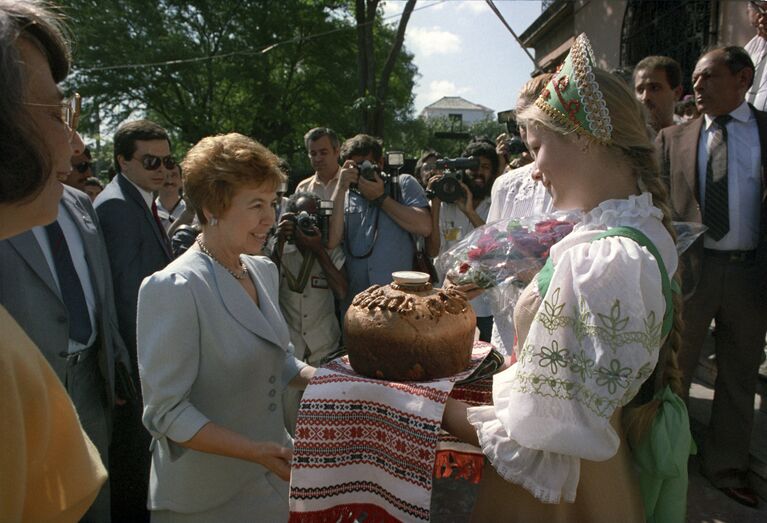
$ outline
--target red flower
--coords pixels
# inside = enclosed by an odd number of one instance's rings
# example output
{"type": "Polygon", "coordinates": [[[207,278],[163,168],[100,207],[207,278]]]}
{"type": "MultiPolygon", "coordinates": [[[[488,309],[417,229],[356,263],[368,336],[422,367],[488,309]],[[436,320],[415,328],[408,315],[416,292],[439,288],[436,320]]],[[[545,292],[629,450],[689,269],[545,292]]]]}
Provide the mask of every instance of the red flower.
{"type": "Polygon", "coordinates": [[[459,273],[463,274],[464,273],[468,271],[470,267],[469,263],[464,262],[464,263],[461,264],[459,268],[459,273]]]}
{"type": "Polygon", "coordinates": [[[475,247],[471,249],[470,248],[467,254],[469,259],[471,260],[475,260],[480,258],[484,253],[483,249],[480,247],[475,247]]]}

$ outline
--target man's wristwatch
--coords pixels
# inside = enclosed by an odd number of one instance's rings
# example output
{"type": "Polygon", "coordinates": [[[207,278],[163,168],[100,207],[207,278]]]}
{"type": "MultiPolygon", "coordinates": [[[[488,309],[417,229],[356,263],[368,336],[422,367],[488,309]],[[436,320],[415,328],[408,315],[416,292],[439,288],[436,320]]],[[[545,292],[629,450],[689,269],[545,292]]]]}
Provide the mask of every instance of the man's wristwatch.
{"type": "Polygon", "coordinates": [[[380,207],[383,203],[388,197],[388,194],[384,193],[382,194],[378,197],[372,200],[370,200],[370,205],[378,207],[380,207]]]}

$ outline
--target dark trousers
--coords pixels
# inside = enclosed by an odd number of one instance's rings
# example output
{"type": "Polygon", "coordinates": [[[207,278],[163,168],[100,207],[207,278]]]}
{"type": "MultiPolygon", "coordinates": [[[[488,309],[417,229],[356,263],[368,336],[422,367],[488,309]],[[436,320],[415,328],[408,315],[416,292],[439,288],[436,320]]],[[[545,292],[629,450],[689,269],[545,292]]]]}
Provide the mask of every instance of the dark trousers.
{"type": "Polygon", "coordinates": [[[487,316],[483,317],[477,317],[477,327],[479,330],[479,340],[485,342],[490,343],[492,335],[493,321],[493,316],[487,316]]]}
{"type": "MultiPolygon", "coordinates": [[[[138,398],[124,405],[115,407],[113,436],[110,451],[111,457],[109,471],[111,481],[112,523],[148,523],[150,519],[147,503],[147,499],[151,456],[149,449],[151,438],[141,421],[143,408],[142,399],[138,398]]],[[[135,377],[135,383],[140,383],[135,377]]]]}
{"type": "Polygon", "coordinates": [[[765,287],[764,280],[765,269],[753,261],[738,261],[706,254],[700,281],[695,292],[686,302],[684,308],[685,326],[682,335],[682,347],[678,355],[679,365],[684,374],[685,388],[688,392],[711,321],[715,320],[714,334],[717,374],[710,424],[703,447],[704,473],[716,487],[745,487],[753,420],[754,399],[759,365],[767,328],[767,298],[764,294],[765,287]]]}
{"type": "MultiPolygon", "coordinates": [[[[67,363],[64,384],[75,408],[84,430],[97,449],[105,468],[109,468],[110,410],[107,405],[106,388],[103,376],[99,367],[98,356],[98,341],[95,346],[77,354],[67,356],[67,363]]],[[[94,502],[81,520],[82,523],[110,523],[110,482],[106,481],[94,502]]]]}

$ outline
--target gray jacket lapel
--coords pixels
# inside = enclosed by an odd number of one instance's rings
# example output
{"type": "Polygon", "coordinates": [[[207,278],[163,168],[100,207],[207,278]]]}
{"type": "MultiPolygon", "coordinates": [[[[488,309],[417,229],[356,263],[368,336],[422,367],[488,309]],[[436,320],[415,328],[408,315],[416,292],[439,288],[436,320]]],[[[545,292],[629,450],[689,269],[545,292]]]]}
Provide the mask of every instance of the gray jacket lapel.
{"type": "Polygon", "coordinates": [[[94,287],[95,298],[99,301],[97,309],[98,311],[104,304],[100,302],[102,296],[105,296],[105,287],[106,283],[103,277],[103,273],[98,270],[99,266],[99,233],[95,223],[88,212],[76,198],[71,195],[65,190],[62,200],[63,205],[77,227],[82,241],[91,282],[94,287]]]}
{"type": "Polygon", "coordinates": [[[259,285],[258,278],[254,278],[259,297],[260,307],[255,304],[242,287],[228,271],[206,256],[215,280],[215,285],[228,312],[244,327],[256,335],[270,342],[284,350],[288,347],[286,342],[285,346],[271,324],[271,314],[265,314],[264,311],[269,309],[271,301],[265,299],[266,292],[263,285],[259,285]]]}
{"type": "Polygon", "coordinates": [[[19,254],[32,269],[59,299],[61,299],[60,293],[44,255],[37,240],[32,231],[27,231],[8,240],[10,244],[19,254]]]}

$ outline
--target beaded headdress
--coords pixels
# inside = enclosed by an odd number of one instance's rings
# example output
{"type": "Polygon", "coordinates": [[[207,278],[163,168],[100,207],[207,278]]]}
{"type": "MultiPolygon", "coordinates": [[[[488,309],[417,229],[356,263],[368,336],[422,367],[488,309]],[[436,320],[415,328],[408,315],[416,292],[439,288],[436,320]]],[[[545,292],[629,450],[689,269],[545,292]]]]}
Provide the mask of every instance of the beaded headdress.
{"type": "Polygon", "coordinates": [[[608,109],[594,74],[595,62],[592,50],[588,39],[583,32],[577,37],[560,69],[554,75],[535,103],[537,107],[562,124],[584,136],[594,139],[600,143],[607,144],[611,143],[613,129],[608,109]]]}

